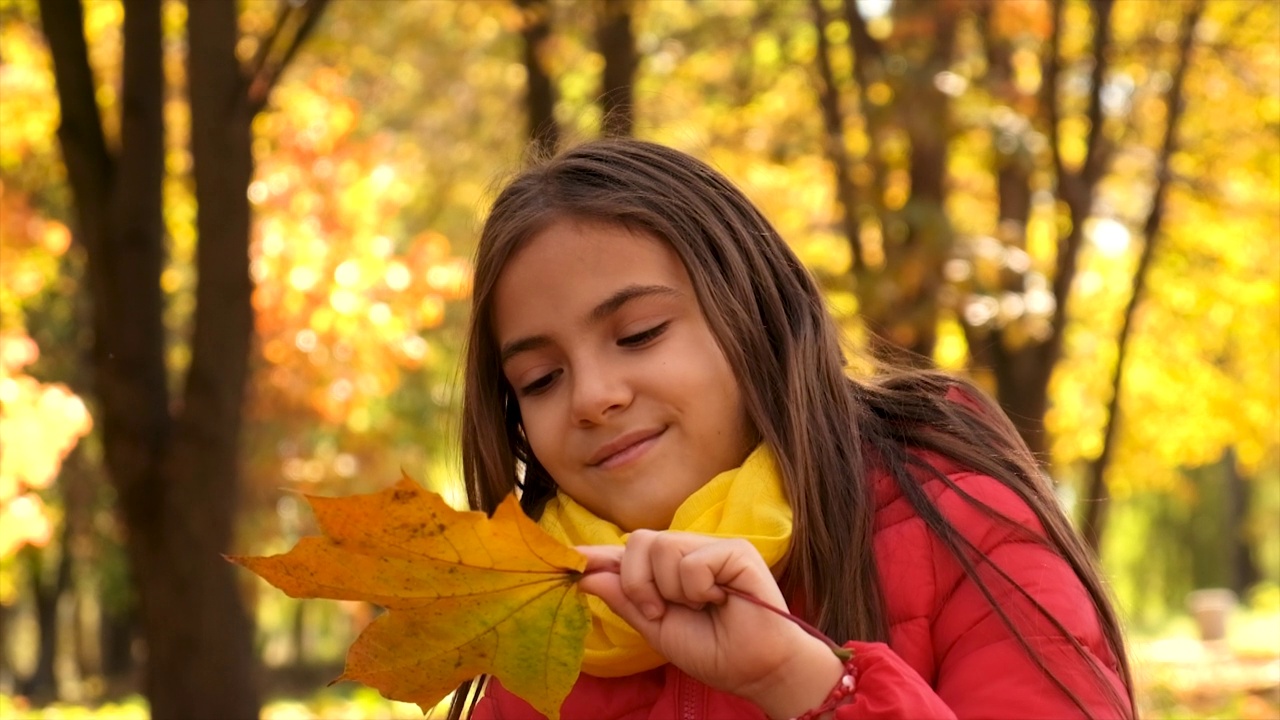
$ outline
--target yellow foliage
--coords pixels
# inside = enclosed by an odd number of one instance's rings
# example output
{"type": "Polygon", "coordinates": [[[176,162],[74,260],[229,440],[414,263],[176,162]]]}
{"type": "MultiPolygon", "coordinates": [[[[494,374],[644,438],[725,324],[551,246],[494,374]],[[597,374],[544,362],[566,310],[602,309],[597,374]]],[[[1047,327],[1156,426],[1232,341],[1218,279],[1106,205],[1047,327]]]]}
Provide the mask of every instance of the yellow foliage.
{"type": "Polygon", "coordinates": [[[24,544],[44,545],[50,539],[51,525],[42,501],[33,491],[47,487],[57,475],[63,459],[93,424],[83,401],[62,385],[41,383],[18,371],[38,357],[38,349],[31,339],[22,334],[0,333],[0,454],[3,458],[0,468],[0,558],[6,557],[24,544]]]}

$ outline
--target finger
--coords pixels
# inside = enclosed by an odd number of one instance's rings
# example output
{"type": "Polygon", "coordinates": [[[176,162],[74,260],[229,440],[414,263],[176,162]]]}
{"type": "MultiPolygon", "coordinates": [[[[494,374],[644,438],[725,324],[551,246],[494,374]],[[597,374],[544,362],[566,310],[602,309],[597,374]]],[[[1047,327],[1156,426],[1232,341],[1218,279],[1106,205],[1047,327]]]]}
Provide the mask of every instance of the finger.
{"type": "Polygon", "coordinates": [[[681,558],[676,568],[683,594],[688,603],[692,603],[696,610],[708,603],[719,605],[727,599],[727,593],[716,583],[716,574],[712,567],[707,564],[708,553],[695,551],[681,558]]]}
{"type": "Polygon", "coordinates": [[[638,530],[631,533],[628,539],[625,551],[622,556],[619,576],[621,587],[630,602],[636,606],[647,619],[654,620],[661,618],[665,610],[665,602],[655,582],[650,557],[650,550],[658,534],[652,531],[638,530]]]}
{"type": "Polygon", "coordinates": [[[617,573],[620,567],[621,558],[625,549],[623,545],[602,545],[598,546],[576,546],[576,550],[587,558],[587,565],[583,572],[588,574],[600,572],[608,572],[617,573]]]}
{"type": "Polygon", "coordinates": [[[649,546],[649,557],[655,585],[666,603],[679,603],[696,610],[702,610],[705,601],[691,599],[685,589],[681,568],[682,562],[688,552],[702,544],[700,540],[691,536],[667,532],[659,534],[649,546]]]}
{"type": "Polygon", "coordinates": [[[635,629],[653,647],[657,647],[661,622],[648,619],[637,605],[633,603],[622,588],[620,576],[613,572],[601,571],[581,577],[578,581],[579,590],[602,599],[610,609],[635,629]]]}
{"type": "Polygon", "coordinates": [[[682,561],[682,573],[687,573],[686,589],[691,595],[704,602],[723,602],[723,587],[730,587],[753,596],[780,609],[786,609],[785,601],[775,579],[758,551],[747,540],[733,539],[703,546],[690,551],[682,561]]]}

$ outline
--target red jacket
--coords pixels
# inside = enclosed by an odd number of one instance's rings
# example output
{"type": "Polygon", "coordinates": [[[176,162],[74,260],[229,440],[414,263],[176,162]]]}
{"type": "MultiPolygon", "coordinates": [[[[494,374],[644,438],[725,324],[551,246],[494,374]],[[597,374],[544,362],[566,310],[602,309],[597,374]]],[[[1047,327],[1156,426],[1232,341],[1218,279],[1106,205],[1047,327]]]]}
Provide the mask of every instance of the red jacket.
{"type": "MultiPolygon", "coordinates": [[[[877,481],[874,547],[890,622],[890,643],[850,642],[856,657],[857,683],[852,702],[837,709],[835,720],[962,718],[1054,719],[1083,717],[1079,709],[1034,664],[948,550],[933,535],[890,479],[877,481]]],[[[1089,597],[1067,563],[1052,550],[994,521],[935,478],[923,483],[943,513],[969,541],[1055,616],[1100,663],[1121,699],[1127,696],[1089,597]]],[[[562,707],[563,720],[704,720],[765,718],[760,710],[736,696],[708,688],[670,664],[636,675],[607,679],[582,674],[562,707]]],[[[1093,718],[1119,715],[1093,678],[1093,671],[1050,624],[986,565],[978,568],[989,588],[1059,679],[1083,699],[1093,718]]],[[[964,471],[948,461],[929,458],[965,492],[1041,535],[1044,531],[1027,504],[992,478],[964,471]]],[[[524,720],[542,717],[493,680],[472,716],[479,719],[524,720]]]]}

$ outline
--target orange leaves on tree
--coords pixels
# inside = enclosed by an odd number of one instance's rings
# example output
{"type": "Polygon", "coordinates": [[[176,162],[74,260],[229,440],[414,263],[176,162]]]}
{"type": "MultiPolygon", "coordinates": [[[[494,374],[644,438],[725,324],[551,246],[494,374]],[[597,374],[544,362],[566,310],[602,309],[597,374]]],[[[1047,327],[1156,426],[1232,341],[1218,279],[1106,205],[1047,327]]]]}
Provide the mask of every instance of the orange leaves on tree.
{"type": "Polygon", "coordinates": [[[0,183],[0,327],[6,328],[0,335],[0,459],[0,558],[7,557],[25,544],[41,546],[49,541],[54,524],[38,492],[55,481],[64,458],[90,430],[93,422],[83,401],[62,384],[40,382],[23,370],[39,358],[39,347],[24,329],[24,303],[49,290],[50,283],[58,279],[60,258],[70,245],[70,231],[62,223],[44,218],[32,206],[26,194],[0,183]]]}
{"type": "Polygon", "coordinates": [[[266,366],[249,416],[270,421],[289,415],[310,415],[361,434],[369,429],[371,408],[395,389],[405,372],[412,373],[447,361],[427,340],[445,321],[447,304],[467,296],[471,272],[468,261],[455,253],[447,236],[431,230],[411,236],[404,228],[418,223],[403,217],[421,191],[417,176],[422,170],[411,148],[394,147],[389,136],[363,137],[357,132],[361,107],[343,94],[344,71],[318,71],[304,83],[284,84],[276,90],[277,111],[261,116],[256,127],[262,139],[256,177],[247,190],[257,215],[252,256],[255,320],[266,366]]]}
{"type": "Polygon", "coordinates": [[[376,493],[337,498],[307,496],[323,535],[304,538],[283,556],[231,558],[293,597],[363,600],[388,608],[352,643],[341,680],[354,680],[376,688],[387,698],[416,703],[426,712],[463,682],[485,672],[553,719],[578,676],[590,621],[585,602],[575,583],[585,566],[585,557],[547,535],[521,511],[514,496],[509,496],[490,519],[480,512],[458,512],[406,476],[393,486],[376,493]]]}

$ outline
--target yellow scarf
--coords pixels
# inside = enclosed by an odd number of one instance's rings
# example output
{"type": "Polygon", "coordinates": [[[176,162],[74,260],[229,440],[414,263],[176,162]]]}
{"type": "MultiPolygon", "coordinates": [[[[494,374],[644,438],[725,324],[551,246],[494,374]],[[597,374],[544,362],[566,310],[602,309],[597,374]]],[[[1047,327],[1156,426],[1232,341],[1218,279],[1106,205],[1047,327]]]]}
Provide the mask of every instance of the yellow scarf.
{"type": "MultiPolygon", "coordinates": [[[[760,444],[739,467],[719,474],[685,500],[676,511],[669,529],[723,537],[744,538],[754,545],[768,565],[775,566],[787,551],[792,533],[792,511],[786,499],[774,456],[765,444],[760,444]]],[[[593,616],[592,628],[587,638],[583,672],[600,677],[619,677],[654,668],[667,662],[639,634],[595,596],[586,598],[593,616]]],[[[628,535],[615,524],[602,520],[561,492],[547,503],[539,525],[555,538],[569,545],[595,545],[624,544],[628,535]]]]}

